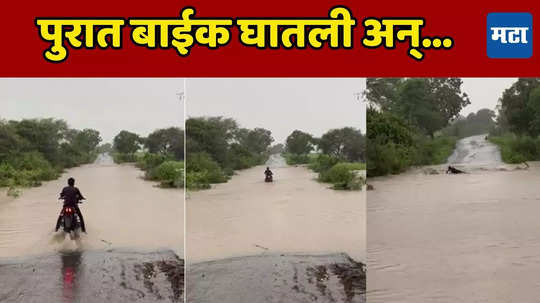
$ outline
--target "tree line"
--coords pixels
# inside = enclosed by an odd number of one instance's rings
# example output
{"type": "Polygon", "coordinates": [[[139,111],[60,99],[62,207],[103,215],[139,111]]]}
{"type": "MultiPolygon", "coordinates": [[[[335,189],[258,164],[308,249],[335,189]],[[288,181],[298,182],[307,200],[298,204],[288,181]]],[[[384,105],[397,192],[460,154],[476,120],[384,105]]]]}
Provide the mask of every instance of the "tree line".
{"type": "Polygon", "coordinates": [[[375,176],[399,173],[414,165],[424,165],[444,163],[455,148],[457,137],[444,134],[441,130],[458,120],[460,111],[470,103],[469,97],[461,90],[462,80],[458,78],[368,78],[366,90],[364,96],[369,103],[367,111],[367,170],[369,176],[375,176]]]}
{"type": "Polygon", "coordinates": [[[270,130],[259,128],[250,129],[241,127],[235,119],[223,117],[193,117],[186,120],[186,149],[188,154],[186,162],[186,187],[190,189],[209,189],[211,184],[226,182],[233,175],[234,171],[248,168],[265,163],[271,154],[283,153],[290,164],[312,163],[313,155],[321,153],[327,155],[332,166],[338,163],[348,163],[347,175],[354,170],[359,170],[359,163],[365,160],[365,137],[355,128],[346,128],[329,131],[320,138],[316,138],[310,134],[296,130],[288,136],[285,145],[280,143],[273,145],[274,139],[270,130]]]}
{"type": "Polygon", "coordinates": [[[526,161],[540,161],[540,78],[520,78],[509,87],[505,89],[498,101],[497,110],[496,126],[490,134],[489,139],[500,147],[503,161],[510,163],[520,163],[526,161]]]}
{"type": "Polygon", "coordinates": [[[324,182],[333,184],[333,189],[356,190],[361,189],[364,180],[359,171],[365,170],[365,163],[366,139],[359,129],[351,127],[345,127],[338,129],[333,129],[328,131],[319,138],[315,137],[308,133],[298,130],[293,131],[287,138],[284,148],[284,154],[288,164],[292,165],[297,164],[307,164],[309,168],[318,173],[318,180],[324,182]]]}
{"type": "Polygon", "coordinates": [[[192,189],[202,189],[209,188],[210,184],[226,182],[233,174],[235,170],[244,169],[265,163],[269,155],[269,149],[274,139],[269,130],[262,128],[249,129],[240,127],[235,119],[222,117],[194,117],[186,120],[186,150],[188,154],[186,165],[186,187],[192,189]]]}
{"type": "Polygon", "coordinates": [[[183,188],[184,184],[184,129],[177,127],[169,127],[155,130],[146,137],[143,137],[135,133],[125,130],[120,131],[114,138],[112,146],[107,147],[108,151],[112,153],[115,163],[134,162],[140,168],[145,171],[145,176],[146,180],[159,181],[162,187],[170,187],[183,188]]]}
{"type": "Polygon", "coordinates": [[[12,120],[8,121],[0,120],[0,187],[8,187],[13,188],[19,186],[39,186],[41,182],[58,178],[64,169],[92,162],[97,158],[97,147],[102,140],[99,131],[92,129],[77,130],[69,127],[67,123],[63,120],[49,118],[45,119],[25,119],[18,121],[12,120]]]}

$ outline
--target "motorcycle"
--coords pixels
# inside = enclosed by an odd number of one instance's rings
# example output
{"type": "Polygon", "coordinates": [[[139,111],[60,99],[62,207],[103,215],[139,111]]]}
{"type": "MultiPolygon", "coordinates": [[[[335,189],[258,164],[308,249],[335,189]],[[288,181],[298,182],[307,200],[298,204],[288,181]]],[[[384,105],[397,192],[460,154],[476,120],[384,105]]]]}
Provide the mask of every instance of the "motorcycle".
{"type": "Polygon", "coordinates": [[[273,176],[271,174],[267,174],[265,178],[265,182],[273,182],[273,176]]]}
{"type": "MultiPolygon", "coordinates": [[[[60,214],[61,220],[61,225],[60,225],[63,229],[65,233],[72,234],[76,236],[77,234],[77,230],[81,227],[80,223],[80,219],[78,215],[75,207],[67,205],[64,205],[62,209],[60,214]]],[[[77,202],[80,203],[82,202],[77,202]]]]}

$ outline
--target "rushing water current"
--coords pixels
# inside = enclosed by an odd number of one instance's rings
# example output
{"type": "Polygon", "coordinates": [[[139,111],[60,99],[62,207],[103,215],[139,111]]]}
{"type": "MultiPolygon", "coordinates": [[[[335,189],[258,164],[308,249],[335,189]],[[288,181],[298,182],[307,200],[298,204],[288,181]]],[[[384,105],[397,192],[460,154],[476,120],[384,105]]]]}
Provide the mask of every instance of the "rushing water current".
{"type": "Polygon", "coordinates": [[[187,257],[188,263],[239,256],[256,255],[263,253],[346,253],[359,262],[365,262],[365,191],[336,191],[328,188],[328,184],[319,183],[315,180],[316,174],[304,167],[287,166],[281,157],[272,157],[267,164],[238,172],[228,183],[215,185],[212,189],[192,193],[186,204],[187,220],[187,257]],[[264,183],[264,169],[268,165],[274,174],[274,183],[264,183]]]}

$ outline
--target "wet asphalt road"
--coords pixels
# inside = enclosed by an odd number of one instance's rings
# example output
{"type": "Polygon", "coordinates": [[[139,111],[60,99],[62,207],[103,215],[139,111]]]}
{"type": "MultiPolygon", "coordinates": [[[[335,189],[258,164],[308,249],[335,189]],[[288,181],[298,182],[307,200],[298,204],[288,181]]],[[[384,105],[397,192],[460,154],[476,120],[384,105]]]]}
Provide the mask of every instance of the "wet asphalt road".
{"type": "Polygon", "coordinates": [[[365,303],[366,274],[364,265],[353,260],[345,254],[317,255],[267,255],[244,257],[238,257],[221,260],[189,264],[187,272],[187,301],[201,303],[240,303],[244,302],[255,303],[285,302],[289,303],[312,302],[352,302],[365,303]]]}
{"type": "Polygon", "coordinates": [[[184,261],[171,251],[151,252],[131,252],[116,250],[106,251],[76,251],[37,257],[27,257],[23,259],[6,261],[0,259],[0,302],[23,302],[27,303],[72,302],[183,302],[184,291],[184,261]]]}

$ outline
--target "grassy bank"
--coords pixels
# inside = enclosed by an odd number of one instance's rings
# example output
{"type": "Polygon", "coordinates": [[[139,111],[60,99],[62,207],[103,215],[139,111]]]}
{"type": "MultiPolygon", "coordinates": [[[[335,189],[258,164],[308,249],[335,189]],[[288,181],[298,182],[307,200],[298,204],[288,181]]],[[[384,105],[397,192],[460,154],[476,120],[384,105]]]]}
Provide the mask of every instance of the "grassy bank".
{"type": "Polygon", "coordinates": [[[527,136],[519,136],[508,133],[500,136],[489,136],[488,140],[496,145],[500,148],[502,160],[506,163],[516,164],[525,162],[526,161],[536,161],[540,160],[540,139],[527,136]]]}

